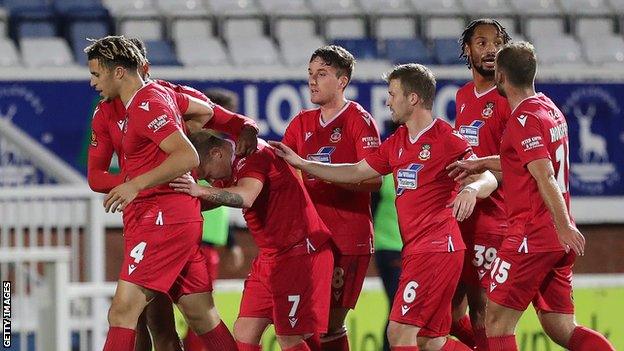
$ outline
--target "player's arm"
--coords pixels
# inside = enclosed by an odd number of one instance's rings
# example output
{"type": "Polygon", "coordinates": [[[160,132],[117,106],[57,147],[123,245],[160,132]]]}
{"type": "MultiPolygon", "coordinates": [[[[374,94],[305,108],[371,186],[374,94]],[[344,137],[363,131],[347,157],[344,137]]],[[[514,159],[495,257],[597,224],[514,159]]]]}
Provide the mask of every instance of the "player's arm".
{"type": "Polygon", "coordinates": [[[102,122],[105,118],[98,109],[96,111],[92,121],[92,130],[91,143],[88,149],[87,178],[89,186],[94,192],[107,193],[113,188],[123,182],[124,178],[123,174],[114,174],[109,172],[109,168],[114,150],[113,151],[112,141],[106,125],[102,122]]]}
{"type": "Polygon", "coordinates": [[[381,175],[376,171],[364,160],[357,163],[345,164],[328,164],[305,160],[296,154],[292,149],[280,142],[273,141],[269,141],[269,144],[275,147],[277,155],[281,157],[294,167],[314,176],[330,182],[356,184],[375,177],[379,177],[381,175]]]}
{"type": "MultiPolygon", "coordinates": [[[[184,95],[188,100],[188,105],[187,110],[183,112],[183,116],[186,125],[190,134],[191,133],[201,130],[206,123],[208,123],[213,116],[214,112],[210,104],[206,102],[192,96],[184,94],[184,95]]],[[[180,105],[179,101],[177,105],[180,105]]]]}
{"type": "Polygon", "coordinates": [[[585,238],[572,222],[568,214],[567,208],[561,191],[555,178],[554,170],[550,159],[538,159],[528,163],[527,168],[537,183],[540,194],[552,217],[556,227],[560,242],[563,245],[567,252],[571,249],[575,251],[577,255],[584,255],[585,238]]]}
{"type": "Polygon", "coordinates": [[[461,181],[469,176],[482,173],[486,171],[489,171],[496,176],[497,180],[501,181],[501,170],[500,155],[493,155],[479,158],[464,159],[456,161],[445,168],[450,171],[448,176],[451,177],[456,181],[461,181]]]}
{"type": "Polygon", "coordinates": [[[114,188],[106,197],[104,203],[106,211],[124,210],[122,209],[135,198],[139,191],[165,183],[191,170],[199,165],[199,158],[197,152],[182,131],[176,130],[162,140],[159,144],[160,149],[164,151],[168,156],[160,165],[149,171],[137,177],[114,188]]]}
{"type": "Polygon", "coordinates": [[[240,208],[247,208],[251,207],[262,190],[263,184],[260,180],[250,177],[245,177],[240,179],[235,186],[226,188],[219,188],[208,186],[204,186],[197,184],[188,177],[179,177],[170,183],[170,186],[176,191],[188,194],[210,203],[217,205],[240,208]]]}

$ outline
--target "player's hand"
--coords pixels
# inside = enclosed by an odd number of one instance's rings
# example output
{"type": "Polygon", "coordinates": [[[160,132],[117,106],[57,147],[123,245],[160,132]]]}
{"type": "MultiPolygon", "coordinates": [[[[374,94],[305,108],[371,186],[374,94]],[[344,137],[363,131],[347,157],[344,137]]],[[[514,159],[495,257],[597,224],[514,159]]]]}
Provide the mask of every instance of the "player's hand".
{"type": "Polygon", "coordinates": [[[559,240],[562,245],[565,249],[566,253],[572,249],[577,255],[582,256],[584,255],[585,238],[579,230],[574,226],[570,226],[563,229],[558,229],[557,231],[559,240]]]}
{"type": "Polygon", "coordinates": [[[139,188],[136,184],[131,181],[129,181],[119,185],[111,190],[106,196],[104,200],[104,206],[106,212],[113,212],[113,213],[117,211],[121,212],[131,201],[135,199],[139,192],[139,188]]]}
{"type": "Polygon", "coordinates": [[[280,142],[276,141],[267,141],[271,146],[275,148],[276,154],[284,159],[289,164],[296,168],[301,168],[304,162],[305,161],[290,148],[284,144],[280,142]]]}
{"type": "Polygon", "coordinates": [[[464,187],[457,195],[453,202],[447,205],[447,207],[453,207],[453,215],[457,221],[462,221],[469,217],[472,213],[477,200],[477,192],[475,189],[468,187],[464,187]]]}
{"type": "Polygon", "coordinates": [[[235,151],[236,155],[241,156],[247,156],[257,150],[257,136],[258,132],[255,128],[249,127],[243,127],[236,142],[236,146],[235,151]]]}
{"type": "Polygon", "coordinates": [[[169,186],[175,190],[175,191],[188,194],[194,197],[200,197],[202,194],[203,187],[195,182],[194,178],[189,174],[185,174],[176,178],[169,183],[169,186]]]}
{"type": "Polygon", "coordinates": [[[467,177],[471,175],[483,173],[486,169],[484,167],[484,163],[481,159],[477,158],[472,158],[474,159],[457,160],[445,168],[450,171],[448,176],[452,178],[456,181],[462,181],[467,177]]]}

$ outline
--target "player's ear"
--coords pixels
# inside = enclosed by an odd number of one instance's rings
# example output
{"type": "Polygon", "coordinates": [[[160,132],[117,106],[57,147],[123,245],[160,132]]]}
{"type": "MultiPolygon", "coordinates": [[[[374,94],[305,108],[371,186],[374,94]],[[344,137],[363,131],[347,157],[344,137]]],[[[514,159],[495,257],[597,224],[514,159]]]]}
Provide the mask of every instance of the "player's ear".
{"type": "Polygon", "coordinates": [[[125,73],[125,68],[121,67],[122,66],[117,66],[113,68],[113,74],[116,79],[121,79],[124,77],[125,73]]]}
{"type": "Polygon", "coordinates": [[[349,80],[347,76],[345,75],[343,75],[339,77],[339,86],[344,90],[348,84],[349,82],[349,80]]]}
{"type": "Polygon", "coordinates": [[[410,105],[415,106],[419,103],[420,98],[418,94],[414,92],[409,94],[409,99],[410,105]]]}

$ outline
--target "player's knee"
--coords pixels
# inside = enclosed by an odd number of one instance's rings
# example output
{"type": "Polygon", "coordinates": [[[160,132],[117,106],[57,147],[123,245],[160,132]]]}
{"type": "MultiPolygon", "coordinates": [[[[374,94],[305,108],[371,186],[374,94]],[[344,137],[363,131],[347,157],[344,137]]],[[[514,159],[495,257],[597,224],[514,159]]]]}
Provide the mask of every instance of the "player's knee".
{"type": "Polygon", "coordinates": [[[404,345],[415,345],[419,328],[418,327],[401,324],[396,322],[390,321],[387,328],[387,334],[388,340],[391,346],[404,345]]]}
{"type": "Polygon", "coordinates": [[[576,325],[574,322],[573,316],[570,316],[570,318],[552,318],[552,316],[546,316],[542,313],[538,313],[539,319],[544,331],[548,336],[552,340],[556,343],[563,347],[566,347],[576,325]]]}
{"type": "Polygon", "coordinates": [[[256,345],[260,343],[264,328],[260,328],[256,325],[254,323],[250,323],[244,319],[239,318],[234,322],[233,332],[235,339],[244,343],[256,345]]]}
{"type": "Polygon", "coordinates": [[[114,326],[125,327],[129,328],[134,329],[139,316],[142,311],[138,311],[135,307],[130,304],[125,304],[121,302],[117,302],[117,304],[114,300],[109,309],[108,314],[108,321],[110,326],[114,326]]]}
{"type": "Polygon", "coordinates": [[[280,347],[283,350],[291,348],[301,343],[304,343],[304,335],[276,335],[277,340],[280,347]]]}
{"type": "Polygon", "coordinates": [[[417,337],[417,345],[420,351],[439,350],[443,347],[446,342],[446,337],[429,338],[427,337],[417,337]]]}

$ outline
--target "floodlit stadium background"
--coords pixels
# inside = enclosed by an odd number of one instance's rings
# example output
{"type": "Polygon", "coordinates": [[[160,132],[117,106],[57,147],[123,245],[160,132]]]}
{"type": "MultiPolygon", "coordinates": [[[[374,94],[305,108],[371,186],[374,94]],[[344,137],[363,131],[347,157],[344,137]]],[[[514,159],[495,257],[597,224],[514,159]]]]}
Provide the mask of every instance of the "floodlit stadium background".
{"type": "MultiPolygon", "coordinates": [[[[153,76],[199,88],[222,87],[238,93],[241,112],[257,120],[265,139],[280,139],[290,117],[303,108],[311,108],[305,79],[307,63],[313,50],[326,43],[337,43],[347,48],[359,59],[347,95],[361,104],[377,119],[381,134],[390,115],[385,105],[386,87],[380,77],[396,63],[417,62],[430,65],[439,79],[434,114],[453,121],[455,91],[470,78],[470,72],[459,59],[458,37],[470,19],[487,16],[499,19],[513,38],[534,42],[539,60],[538,89],[550,96],[567,116],[570,134],[571,190],[574,216],[588,240],[586,256],[577,261],[575,298],[579,321],[605,333],[618,348],[624,348],[624,330],[620,317],[624,310],[624,181],[624,144],[624,0],[143,0],[0,0],[0,277],[11,282],[11,350],[100,350],[107,330],[106,313],[123,253],[119,215],[104,215],[100,196],[91,192],[85,183],[86,149],[90,141],[90,118],[99,96],[89,86],[84,54],[85,38],[117,33],[145,40],[153,76]]],[[[358,309],[349,317],[352,351],[379,350],[387,305],[372,263],[358,309]]],[[[236,316],[242,283],[249,261],[255,252],[249,236],[240,230],[236,234],[246,253],[246,266],[238,271],[228,270],[228,256],[224,256],[216,292],[218,308],[230,324],[236,316]]],[[[530,307],[517,333],[520,350],[546,350],[558,348],[547,342],[530,307]]],[[[265,347],[278,349],[271,337],[265,337],[265,347]]]]}

